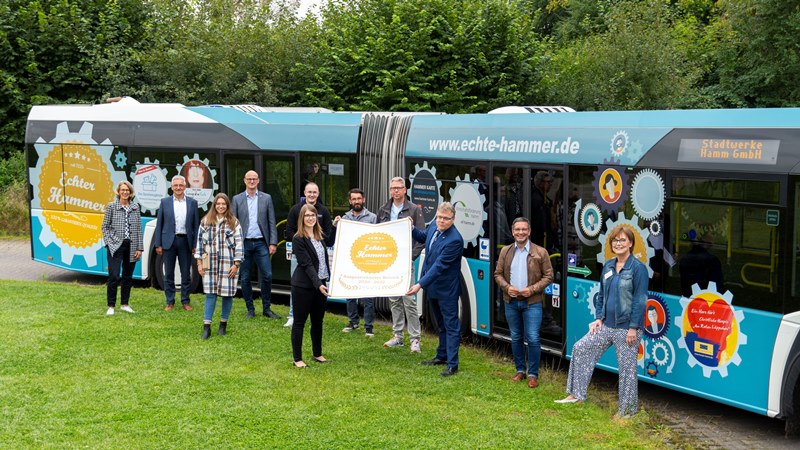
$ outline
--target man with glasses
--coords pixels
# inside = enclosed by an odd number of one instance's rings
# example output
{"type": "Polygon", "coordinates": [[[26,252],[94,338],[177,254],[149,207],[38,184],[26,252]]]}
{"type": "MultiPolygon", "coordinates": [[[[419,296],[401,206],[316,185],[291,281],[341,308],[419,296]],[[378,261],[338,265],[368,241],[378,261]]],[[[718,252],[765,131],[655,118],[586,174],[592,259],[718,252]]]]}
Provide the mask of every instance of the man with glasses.
{"type": "Polygon", "coordinates": [[[258,189],[259,181],[259,174],[252,170],[246,173],[244,179],[246,190],[233,198],[232,212],[237,218],[241,226],[244,239],[244,258],[241,265],[241,280],[242,292],[247,308],[247,318],[253,318],[255,314],[253,299],[251,278],[252,266],[254,261],[259,272],[263,315],[273,319],[281,319],[278,315],[271,310],[271,299],[272,271],[270,257],[276,252],[278,239],[275,214],[272,199],[270,195],[258,189]]]}
{"type": "Polygon", "coordinates": [[[515,243],[504,247],[500,252],[493,277],[503,294],[505,305],[505,314],[512,340],[512,351],[517,372],[511,379],[512,383],[522,381],[527,376],[528,387],[533,388],[538,386],[538,380],[541,350],[540,337],[540,329],[542,321],[542,312],[543,290],[553,281],[553,272],[548,252],[542,247],[530,241],[530,224],[527,218],[520,217],[513,220],[512,231],[515,243]],[[527,356],[525,346],[527,342],[527,356]]]}
{"type": "Polygon", "coordinates": [[[461,291],[460,272],[461,260],[463,252],[463,240],[457,228],[453,226],[456,212],[454,206],[448,202],[443,202],[437,209],[435,227],[431,227],[426,231],[421,231],[416,227],[412,227],[412,236],[415,241],[424,243],[426,254],[418,282],[411,287],[406,295],[415,295],[420,289],[424,288],[438,326],[439,342],[435,356],[432,360],[424,361],[422,365],[447,365],[446,369],[439,375],[446,377],[452,376],[458,371],[459,365],[458,353],[460,342],[459,300],[461,291]]]}
{"type": "MultiPolygon", "coordinates": [[[[403,346],[404,329],[407,323],[411,353],[419,353],[421,330],[417,305],[416,297],[412,295],[406,295],[397,297],[389,297],[390,306],[393,324],[393,337],[385,343],[383,347],[398,347],[403,346]]],[[[406,189],[404,177],[394,177],[390,182],[389,191],[391,196],[390,200],[381,207],[378,212],[378,222],[382,223],[409,217],[415,227],[424,230],[426,225],[420,208],[406,199],[406,189]]],[[[413,270],[413,260],[417,259],[425,246],[421,243],[415,243],[412,252],[412,272],[413,270]]]]}

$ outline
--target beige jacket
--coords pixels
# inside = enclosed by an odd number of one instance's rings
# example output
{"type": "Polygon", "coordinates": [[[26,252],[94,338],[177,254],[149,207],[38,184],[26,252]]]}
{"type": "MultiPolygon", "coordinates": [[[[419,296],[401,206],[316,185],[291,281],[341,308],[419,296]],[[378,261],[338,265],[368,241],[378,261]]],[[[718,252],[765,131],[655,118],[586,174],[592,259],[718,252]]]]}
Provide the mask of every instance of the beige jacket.
{"type": "MultiPolygon", "coordinates": [[[[525,298],[529,304],[534,304],[542,301],[542,295],[543,291],[553,280],[553,271],[548,252],[543,248],[530,241],[530,252],[527,257],[528,275],[528,287],[530,287],[534,295],[525,298]]],[[[514,254],[515,242],[502,248],[497,262],[494,274],[495,281],[503,293],[503,299],[507,304],[511,299],[508,292],[510,278],[510,269],[514,254]]]]}

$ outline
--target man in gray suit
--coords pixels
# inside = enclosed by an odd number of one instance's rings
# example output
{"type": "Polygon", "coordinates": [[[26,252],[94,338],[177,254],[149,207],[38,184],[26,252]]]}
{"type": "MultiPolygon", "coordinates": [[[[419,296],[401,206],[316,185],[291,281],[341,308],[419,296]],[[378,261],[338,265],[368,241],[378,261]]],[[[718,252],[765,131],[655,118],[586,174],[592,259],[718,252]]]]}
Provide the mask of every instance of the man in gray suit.
{"type": "Polygon", "coordinates": [[[272,274],[270,257],[277,251],[277,235],[276,222],[273,203],[270,195],[258,190],[259,176],[257,172],[251,170],[246,173],[244,179],[246,190],[233,198],[233,213],[240,222],[244,239],[244,258],[241,266],[241,280],[242,292],[248,312],[246,317],[251,318],[255,315],[252,292],[251,275],[253,261],[259,270],[263,316],[275,319],[281,318],[271,310],[271,296],[272,274]]]}

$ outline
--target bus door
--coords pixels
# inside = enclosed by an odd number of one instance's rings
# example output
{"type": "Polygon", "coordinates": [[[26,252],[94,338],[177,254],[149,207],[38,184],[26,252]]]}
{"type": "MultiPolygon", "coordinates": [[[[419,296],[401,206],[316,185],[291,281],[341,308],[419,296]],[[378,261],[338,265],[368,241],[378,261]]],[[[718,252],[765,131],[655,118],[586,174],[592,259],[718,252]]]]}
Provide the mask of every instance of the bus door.
{"type": "MultiPolygon", "coordinates": [[[[259,189],[269,194],[272,198],[275,213],[278,236],[278,249],[271,259],[272,265],[274,291],[287,290],[290,283],[290,265],[286,257],[286,245],[284,234],[288,212],[297,196],[295,192],[295,169],[296,165],[295,156],[289,155],[251,154],[226,154],[224,158],[225,176],[225,191],[231,198],[245,189],[244,178],[247,171],[252,170],[259,172],[260,183],[259,189]]],[[[253,266],[253,281],[258,279],[257,269],[253,266]]],[[[256,281],[253,286],[258,286],[256,281]]]]}
{"type": "MultiPolygon", "coordinates": [[[[554,282],[546,289],[544,294],[542,326],[540,333],[543,345],[557,352],[561,350],[563,339],[563,297],[565,290],[565,279],[561,252],[564,233],[563,212],[564,180],[564,171],[562,167],[534,166],[505,166],[495,165],[493,169],[493,215],[494,261],[496,261],[502,246],[514,243],[511,226],[516,217],[527,217],[531,223],[531,241],[543,247],[549,252],[554,274],[554,282]]],[[[508,324],[505,314],[505,305],[499,288],[493,287],[495,294],[492,328],[495,334],[508,334],[508,324]]]]}

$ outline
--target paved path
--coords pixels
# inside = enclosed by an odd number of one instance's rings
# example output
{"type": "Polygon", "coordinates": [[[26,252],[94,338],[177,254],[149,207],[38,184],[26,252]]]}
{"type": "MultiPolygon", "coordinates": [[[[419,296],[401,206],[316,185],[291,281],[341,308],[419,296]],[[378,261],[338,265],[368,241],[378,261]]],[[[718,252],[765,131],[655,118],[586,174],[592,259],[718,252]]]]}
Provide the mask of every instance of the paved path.
{"type": "MultiPolygon", "coordinates": [[[[800,449],[800,438],[783,438],[783,422],[723,405],[645,383],[639,383],[642,408],[659,411],[668,427],[685,437],[684,441],[674,443],[676,447],[684,447],[708,449],[800,449]]],[[[107,280],[104,276],[79,274],[32,261],[29,241],[0,239],[0,279],[37,280],[102,284],[107,280]]],[[[606,385],[611,391],[616,389],[616,375],[597,370],[593,381],[606,385]]],[[[567,363],[562,361],[561,368],[567,367],[567,363]]]]}

